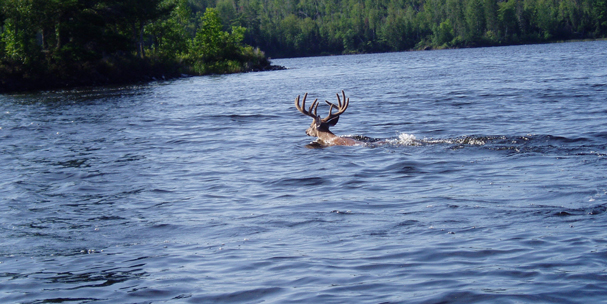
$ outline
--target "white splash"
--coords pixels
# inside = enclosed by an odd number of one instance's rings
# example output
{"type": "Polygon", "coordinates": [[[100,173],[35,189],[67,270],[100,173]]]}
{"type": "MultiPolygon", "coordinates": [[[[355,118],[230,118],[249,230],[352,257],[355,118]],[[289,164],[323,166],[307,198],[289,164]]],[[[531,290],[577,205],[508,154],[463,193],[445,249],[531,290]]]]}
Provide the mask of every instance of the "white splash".
{"type": "Polygon", "coordinates": [[[397,139],[386,140],[388,143],[396,145],[413,146],[417,146],[421,145],[420,140],[419,142],[415,136],[416,135],[410,134],[403,133],[399,134],[397,139]]]}
{"type": "Polygon", "coordinates": [[[477,137],[465,137],[457,138],[437,139],[429,138],[417,139],[415,135],[404,133],[399,134],[397,139],[389,140],[387,142],[398,145],[411,146],[418,146],[430,144],[457,144],[468,145],[481,146],[486,144],[487,138],[477,137]]]}
{"type": "Polygon", "coordinates": [[[398,137],[398,143],[405,145],[419,145],[415,136],[416,135],[411,134],[401,133],[398,137]]]}

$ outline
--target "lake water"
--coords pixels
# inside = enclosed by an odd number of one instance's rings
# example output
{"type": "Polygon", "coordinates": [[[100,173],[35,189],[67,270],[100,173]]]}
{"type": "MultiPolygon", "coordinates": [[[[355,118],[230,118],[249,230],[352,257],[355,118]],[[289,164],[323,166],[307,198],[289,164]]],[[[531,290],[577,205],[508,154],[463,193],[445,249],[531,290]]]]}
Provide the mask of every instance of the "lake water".
{"type": "MultiPolygon", "coordinates": [[[[273,60],[288,70],[220,76],[196,77],[140,85],[0,96],[0,303],[607,303],[607,41],[592,42],[273,60]],[[304,134],[311,120],[294,109],[295,96],[309,92],[309,98],[333,101],[342,89],[350,98],[350,106],[332,132],[365,140],[369,145],[312,149],[304,147],[314,139],[304,134]],[[372,143],[377,138],[388,142],[382,145],[372,143]]],[[[323,104],[318,111],[325,116],[329,108],[323,104]]]]}

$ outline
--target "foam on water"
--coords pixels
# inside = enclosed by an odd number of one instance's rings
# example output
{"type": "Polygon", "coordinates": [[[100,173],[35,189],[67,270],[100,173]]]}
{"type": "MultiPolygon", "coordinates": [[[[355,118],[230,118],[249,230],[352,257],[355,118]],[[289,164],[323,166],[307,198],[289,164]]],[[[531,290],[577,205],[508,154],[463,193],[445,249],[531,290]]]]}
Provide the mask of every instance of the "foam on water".
{"type": "Polygon", "coordinates": [[[406,146],[418,146],[422,144],[417,140],[415,135],[412,134],[402,133],[400,134],[399,134],[398,138],[394,140],[392,140],[393,143],[406,146]]]}
{"type": "Polygon", "coordinates": [[[385,141],[393,145],[412,146],[417,146],[437,144],[458,144],[476,146],[480,146],[485,145],[487,141],[491,140],[491,137],[471,136],[462,137],[458,138],[449,138],[441,139],[429,138],[417,139],[416,135],[405,133],[400,133],[396,139],[389,139],[385,141]]]}

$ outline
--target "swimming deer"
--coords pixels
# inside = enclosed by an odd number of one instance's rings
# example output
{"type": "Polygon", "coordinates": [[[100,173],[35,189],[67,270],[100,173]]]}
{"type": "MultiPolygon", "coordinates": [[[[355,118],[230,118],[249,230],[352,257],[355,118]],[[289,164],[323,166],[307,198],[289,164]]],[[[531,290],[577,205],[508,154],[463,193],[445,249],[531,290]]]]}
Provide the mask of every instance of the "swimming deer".
{"type": "Polygon", "coordinates": [[[302,113],[313,118],[313,121],[310,126],[306,131],[306,135],[318,138],[311,147],[318,146],[332,146],[336,145],[351,146],[363,143],[350,138],[340,137],[332,133],[329,129],[330,126],[335,126],[339,120],[339,116],[345,112],[349,105],[349,98],[346,98],[344,91],[342,90],[343,101],[337,93],[338,105],[336,105],[328,101],[324,101],[330,106],[328,116],[322,119],[317,115],[317,110],[319,103],[317,98],[314,101],[307,111],[305,108],[305,104],[308,93],[304,95],[301,107],[299,104],[300,96],[298,95],[295,101],[296,108],[302,113]],[[334,114],[332,112],[335,107],[338,112],[334,114]]]}

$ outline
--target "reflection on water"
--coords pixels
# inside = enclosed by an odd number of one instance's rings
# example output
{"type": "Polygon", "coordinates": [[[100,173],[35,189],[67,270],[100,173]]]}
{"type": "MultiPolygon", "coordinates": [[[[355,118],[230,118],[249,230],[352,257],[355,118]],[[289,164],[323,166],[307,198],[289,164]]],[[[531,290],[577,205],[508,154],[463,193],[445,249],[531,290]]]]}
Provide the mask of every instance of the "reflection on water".
{"type": "Polygon", "coordinates": [[[458,303],[536,302],[593,303],[604,301],[606,242],[606,104],[605,41],[476,49],[285,59],[273,62],[290,68],[283,71],[191,78],[133,86],[0,96],[0,303],[158,303],[257,302],[458,303]],[[360,146],[305,149],[313,139],[303,133],[310,123],[292,106],[295,97],[309,91],[310,98],[327,99],[343,89],[351,98],[350,108],[331,131],[366,143],[360,146]]]}

